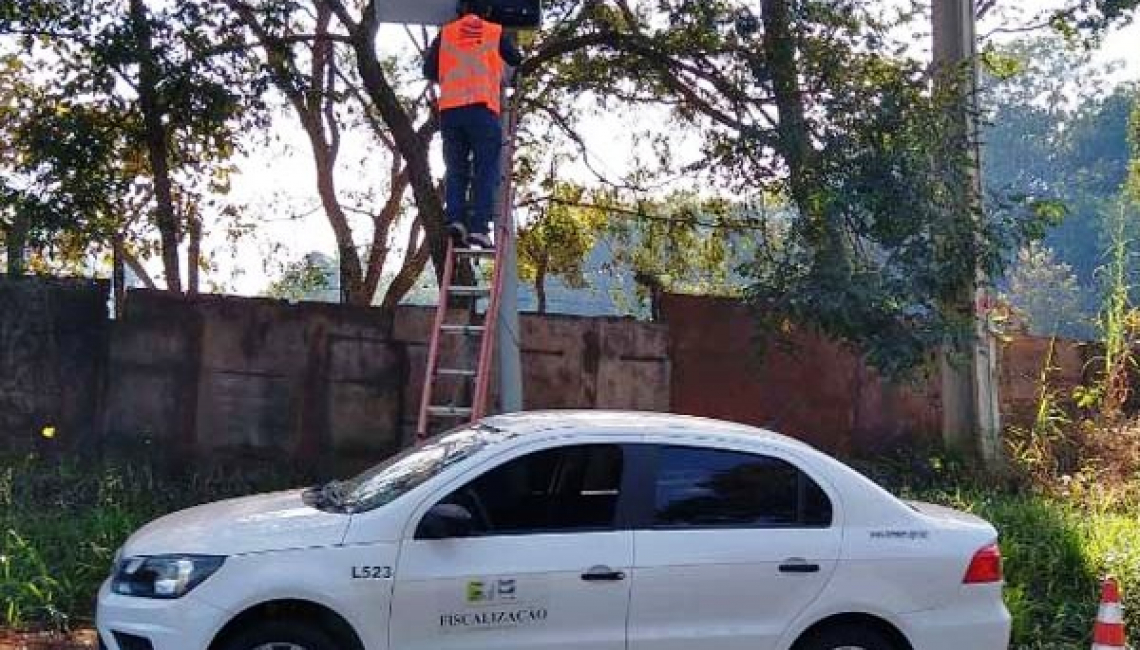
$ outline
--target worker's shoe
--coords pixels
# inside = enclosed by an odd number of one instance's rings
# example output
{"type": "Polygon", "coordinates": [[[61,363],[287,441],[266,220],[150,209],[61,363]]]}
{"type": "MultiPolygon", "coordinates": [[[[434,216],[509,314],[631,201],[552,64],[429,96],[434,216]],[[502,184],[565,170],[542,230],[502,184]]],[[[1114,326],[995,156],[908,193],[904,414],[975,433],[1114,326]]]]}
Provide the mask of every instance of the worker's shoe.
{"type": "Polygon", "coordinates": [[[460,222],[457,221],[448,223],[447,230],[448,234],[455,246],[460,247],[466,246],[468,243],[468,235],[466,227],[460,222]]]}
{"type": "Polygon", "coordinates": [[[474,247],[491,250],[495,247],[488,233],[471,233],[467,238],[468,244],[474,247]]]}

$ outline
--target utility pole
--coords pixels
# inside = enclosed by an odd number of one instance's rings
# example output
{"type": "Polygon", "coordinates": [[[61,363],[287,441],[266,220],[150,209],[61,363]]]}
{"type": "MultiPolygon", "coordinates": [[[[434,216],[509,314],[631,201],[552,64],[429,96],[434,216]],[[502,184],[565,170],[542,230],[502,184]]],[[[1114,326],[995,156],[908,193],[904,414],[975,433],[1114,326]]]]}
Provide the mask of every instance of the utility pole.
{"type": "MultiPolygon", "coordinates": [[[[503,247],[501,261],[504,267],[501,277],[501,286],[498,304],[499,310],[495,335],[498,357],[500,410],[505,413],[523,411],[522,381],[519,338],[517,249],[515,243],[513,168],[515,133],[517,121],[513,99],[508,93],[508,84],[504,82],[501,99],[502,153],[499,191],[497,195],[495,245],[503,247]]],[[[515,71],[511,70],[504,76],[509,79],[515,71]]]]}
{"type": "MultiPolygon", "coordinates": [[[[946,341],[940,355],[942,387],[942,433],[947,449],[979,455],[987,465],[994,466],[1001,462],[1000,415],[996,376],[996,342],[986,323],[984,311],[988,306],[981,271],[974,260],[975,272],[943,305],[944,312],[952,319],[968,321],[971,336],[946,341]]],[[[952,149],[944,163],[943,170],[951,180],[953,206],[947,213],[946,232],[962,231],[962,220],[968,220],[968,232],[974,232],[974,221],[980,217],[982,196],[980,166],[981,160],[977,116],[978,79],[975,0],[933,0],[933,48],[936,86],[947,103],[952,149]]]]}

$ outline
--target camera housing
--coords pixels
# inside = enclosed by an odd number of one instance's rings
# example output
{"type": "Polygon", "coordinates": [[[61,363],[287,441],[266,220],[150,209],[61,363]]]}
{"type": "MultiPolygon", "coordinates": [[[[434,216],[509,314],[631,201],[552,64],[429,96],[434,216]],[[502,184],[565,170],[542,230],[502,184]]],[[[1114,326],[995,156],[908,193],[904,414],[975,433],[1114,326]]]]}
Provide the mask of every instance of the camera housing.
{"type": "Polygon", "coordinates": [[[541,26],[541,0],[483,0],[485,8],[483,15],[489,20],[507,28],[526,29],[535,29],[541,26]]]}

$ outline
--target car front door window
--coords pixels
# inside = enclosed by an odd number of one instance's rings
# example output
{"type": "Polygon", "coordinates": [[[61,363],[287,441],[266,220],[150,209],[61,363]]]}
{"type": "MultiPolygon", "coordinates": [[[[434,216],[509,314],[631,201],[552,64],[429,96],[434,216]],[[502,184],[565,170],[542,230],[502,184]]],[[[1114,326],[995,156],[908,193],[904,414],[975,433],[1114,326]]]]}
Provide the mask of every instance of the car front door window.
{"type": "Polygon", "coordinates": [[[610,530],[615,527],[623,464],[622,447],[614,445],[583,445],[546,450],[520,457],[493,469],[449,495],[441,503],[460,505],[472,513],[473,533],[480,536],[509,535],[610,530]]]}

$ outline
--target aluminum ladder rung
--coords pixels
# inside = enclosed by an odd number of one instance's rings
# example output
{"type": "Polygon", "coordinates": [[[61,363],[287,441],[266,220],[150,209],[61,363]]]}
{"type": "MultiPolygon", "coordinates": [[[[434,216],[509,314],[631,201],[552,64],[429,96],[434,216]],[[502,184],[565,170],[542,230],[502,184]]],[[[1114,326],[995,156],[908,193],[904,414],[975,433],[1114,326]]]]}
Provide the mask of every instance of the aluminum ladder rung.
{"type": "Polygon", "coordinates": [[[433,405],[428,408],[428,413],[435,417],[466,417],[470,416],[472,412],[472,408],[447,405],[433,405]]]}
{"type": "Polygon", "coordinates": [[[465,335],[470,336],[480,334],[485,331],[485,326],[479,325],[442,325],[440,330],[444,333],[465,335]]]}
{"type": "Polygon", "coordinates": [[[435,371],[438,375],[449,376],[472,377],[477,376],[477,371],[475,370],[450,368],[439,368],[435,371]]]}

